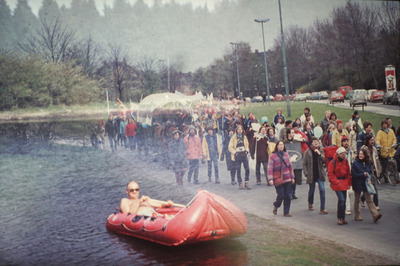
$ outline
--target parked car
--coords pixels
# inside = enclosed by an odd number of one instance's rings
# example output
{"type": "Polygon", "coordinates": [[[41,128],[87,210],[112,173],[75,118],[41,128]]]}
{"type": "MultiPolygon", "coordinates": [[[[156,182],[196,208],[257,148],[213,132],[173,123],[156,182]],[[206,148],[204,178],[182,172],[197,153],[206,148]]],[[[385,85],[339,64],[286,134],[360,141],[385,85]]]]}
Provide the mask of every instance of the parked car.
{"type": "Polygon", "coordinates": [[[375,89],[371,89],[367,91],[368,95],[367,93],[367,101],[370,101],[370,98],[373,92],[378,91],[375,89]]]}
{"type": "Polygon", "coordinates": [[[274,98],[274,101],[278,101],[282,100],[282,96],[283,98],[282,94],[276,94],[274,98]]]}
{"type": "Polygon", "coordinates": [[[318,92],[312,92],[310,98],[310,100],[320,100],[320,96],[318,92]]]}
{"type": "Polygon", "coordinates": [[[391,102],[390,103],[391,99],[392,94],[393,96],[394,91],[387,91],[384,95],[382,99],[382,103],[385,104],[390,104],[391,102]]]}
{"type": "Polygon", "coordinates": [[[353,94],[361,94],[365,95],[366,99],[368,99],[368,94],[367,90],[363,89],[355,89],[357,90],[353,90],[353,94]]]}
{"type": "Polygon", "coordinates": [[[350,89],[345,96],[345,99],[350,99],[352,97],[353,93],[352,89],[351,91],[350,89]]]}
{"type": "Polygon", "coordinates": [[[399,93],[398,91],[394,91],[391,97],[390,98],[390,103],[394,105],[398,105],[399,103],[399,93]]]}
{"type": "Polygon", "coordinates": [[[384,91],[380,90],[373,92],[370,97],[369,101],[372,102],[381,102],[385,93],[384,91]]]}
{"type": "Polygon", "coordinates": [[[307,96],[304,94],[296,94],[293,100],[296,101],[305,101],[307,100],[307,96]]]}
{"type": "Polygon", "coordinates": [[[329,98],[329,103],[332,104],[335,102],[343,102],[344,104],[344,97],[342,93],[336,92],[332,92],[329,98]]]}
{"type": "Polygon", "coordinates": [[[363,105],[367,106],[367,102],[366,97],[364,94],[360,93],[354,93],[350,99],[350,107],[355,107],[357,105],[363,105]]]}
{"type": "Polygon", "coordinates": [[[310,99],[311,94],[309,93],[304,93],[304,94],[306,97],[306,99],[310,99]]]}
{"type": "Polygon", "coordinates": [[[263,102],[263,100],[262,96],[254,96],[251,100],[251,102],[263,102]]]}
{"type": "Polygon", "coordinates": [[[328,99],[329,97],[329,93],[328,95],[327,91],[320,91],[319,94],[321,97],[320,99],[328,99]]]}
{"type": "Polygon", "coordinates": [[[252,99],[249,97],[243,97],[243,101],[248,102],[252,102],[252,99]]]}
{"type": "Polygon", "coordinates": [[[342,86],[338,88],[337,91],[338,92],[342,93],[345,98],[347,99],[349,98],[346,98],[347,93],[350,91],[352,91],[352,87],[350,86],[342,86]]]}

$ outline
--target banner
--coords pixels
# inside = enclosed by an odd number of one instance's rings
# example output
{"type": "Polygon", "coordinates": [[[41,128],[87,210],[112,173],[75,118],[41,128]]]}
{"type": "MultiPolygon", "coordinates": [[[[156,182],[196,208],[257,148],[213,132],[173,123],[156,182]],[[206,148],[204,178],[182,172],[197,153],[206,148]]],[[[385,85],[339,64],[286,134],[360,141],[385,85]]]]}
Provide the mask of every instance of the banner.
{"type": "Polygon", "coordinates": [[[396,79],[396,75],[395,68],[393,65],[389,65],[385,67],[386,86],[386,90],[389,91],[396,90],[397,88],[396,79]]]}
{"type": "Polygon", "coordinates": [[[285,144],[286,150],[290,157],[290,162],[292,163],[293,169],[302,169],[302,160],[303,155],[300,142],[295,141],[293,142],[285,142],[285,144]]]}

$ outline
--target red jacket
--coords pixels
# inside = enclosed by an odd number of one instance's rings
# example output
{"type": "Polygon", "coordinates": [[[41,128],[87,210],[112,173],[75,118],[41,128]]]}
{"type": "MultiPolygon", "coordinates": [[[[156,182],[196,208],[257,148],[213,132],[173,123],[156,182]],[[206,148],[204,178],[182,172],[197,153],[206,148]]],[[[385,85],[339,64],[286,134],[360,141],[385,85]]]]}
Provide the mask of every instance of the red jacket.
{"type": "MultiPolygon", "coordinates": [[[[305,142],[301,141],[301,147],[303,154],[309,149],[309,147],[307,143],[309,140],[306,134],[303,132],[299,130],[296,133],[295,131],[295,135],[300,135],[302,139],[306,139],[306,141],[305,142]]],[[[295,138],[296,140],[296,137],[295,138]]]]}
{"type": "Polygon", "coordinates": [[[340,161],[339,160],[337,156],[337,154],[335,154],[333,160],[330,161],[328,165],[328,176],[332,190],[337,191],[347,191],[350,185],[351,186],[352,185],[351,178],[351,174],[349,166],[347,159],[340,161]]]}
{"type": "Polygon", "coordinates": [[[197,135],[191,136],[189,135],[184,138],[184,141],[187,147],[187,159],[191,160],[196,159],[201,159],[203,155],[202,145],[201,140],[197,135]]]}
{"type": "Polygon", "coordinates": [[[128,123],[125,128],[125,133],[126,137],[133,136],[135,136],[137,127],[135,123],[128,123]]]}

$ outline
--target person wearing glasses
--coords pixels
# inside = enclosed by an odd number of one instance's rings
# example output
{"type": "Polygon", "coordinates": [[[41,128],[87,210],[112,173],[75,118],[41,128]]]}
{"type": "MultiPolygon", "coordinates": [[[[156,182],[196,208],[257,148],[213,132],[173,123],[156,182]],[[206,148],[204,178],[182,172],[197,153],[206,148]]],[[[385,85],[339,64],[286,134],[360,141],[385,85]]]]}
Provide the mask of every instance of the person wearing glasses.
{"type": "Polygon", "coordinates": [[[125,198],[121,199],[120,208],[121,212],[125,214],[131,214],[149,216],[153,217],[154,216],[158,217],[155,208],[159,208],[168,207],[174,205],[173,201],[169,200],[165,203],[149,198],[151,197],[145,196],[140,197],[140,189],[138,183],[134,181],[130,181],[127,185],[126,193],[129,198],[125,198]]]}

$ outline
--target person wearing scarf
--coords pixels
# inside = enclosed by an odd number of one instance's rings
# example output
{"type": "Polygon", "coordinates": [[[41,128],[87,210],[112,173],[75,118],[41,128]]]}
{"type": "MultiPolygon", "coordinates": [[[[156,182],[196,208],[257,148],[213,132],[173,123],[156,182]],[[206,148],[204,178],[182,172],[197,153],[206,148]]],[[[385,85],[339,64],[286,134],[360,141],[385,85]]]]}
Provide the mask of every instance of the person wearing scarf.
{"type": "Polygon", "coordinates": [[[363,192],[369,209],[372,215],[374,223],[375,223],[383,216],[377,212],[376,207],[371,198],[371,194],[368,193],[366,185],[366,178],[372,176],[372,167],[371,162],[368,156],[368,151],[364,149],[360,149],[355,160],[352,165],[351,173],[352,177],[352,184],[355,195],[354,207],[355,215],[355,221],[361,221],[363,220],[361,216],[360,207],[360,200],[361,192],[363,192]]]}
{"type": "Polygon", "coordinates": [[[291,191],[292,193],[291,184],[295,183],[295,178],[293,168],[290,159],[289,155],[286,151],[285,145],[283,141],[279,140],[276,145],[275,151],[270,155],[268,163],[268,181],[270,185],[274,185],[274,177],[282,176],[283,180],[283,184],[279,185],[275,185],[277,195],[276,200],[273,204],[273,214],[276,215],[278,209],[281,205],[283,200],[284,205],[284,209],[283,213],[285,217],[291,217],[290,211],[291,199],[291,191]]]}
{"type": "Polygon", "coordinates": [[[351,181],[351,176],[349,164],[346,158],[346,149],[343,147],[338,148],[334,157],[328,164],[328,177],[330,184],[331,189],[336,193],[338,199],[337,210],[337,214],[338,224],[340,225],[349,224],[345,219],[346,199],[347,195],[347,191],[352,184],[351,181]]]}
{"type": "Polygon", "coordinates": [[[309,211],[313,211],[314,195],[316,183],[318,183],[320,198],[320,214],[329,214],[325,207],[325,187],[324,182],[326,178],[326,173],[323,164],[325,163],[325,159],[323,151],[319,145],[319,141],[316,137],[312,137],[312,143],[310,149],[305,152],[303,160],[303,171],[306,178],[306,183],[309,184],[308,201],[308,207],[309,211]]]}
{"type": "Polygon", "coordinates": [[[267,177],[268,155],[268,150],[269,140],[266,134],[266,129],[265,127],[261,127],[258,133],[254,134],[253,141],[251,142],[250,149],[250,153],[252,160],[256,159],[256,173],[257,185],[261,185],[261,172],[260,169],[262,164],[263,166],[264,172],[266,179],[267,177]]]}
{"type": "Polygon", "coordinates": [[[376,142],[377,146],[381,146],[383,147],[380,151],[380,161],[381,165],[384,170],[380,178],[384,177],[385,183],[388,183],[388,179],[386,171],[388,164],[389,158],[387,157],[393,157],[395,153],[395,149],[390,147],[396,143],[396,137],[393,131],[394,130],[389,129],[388,127],[388,123],[385,119],[381,123],[381,130],[379,130],[376,136],[376,142]],[[389,148],[389,154],[386,149],[383,148],[389,148]]]}
{"type": "Polygon", "coordinates": [[[239,189],[244,189],[241,176],[241,165],[243,164],[245,171],[245,188],[250,190],[251,188],[249,184],[249,177],[250,171],[249,164],[247,156],[249,152],[249,143],[246,136],[244,134],[244,130],[242,126],[238,125],[236,129],[236,132],[230,141],[228,148],[231,153],[231,158],[234,163],[237,174],[237,179],[239,183],[239,189]]]}

